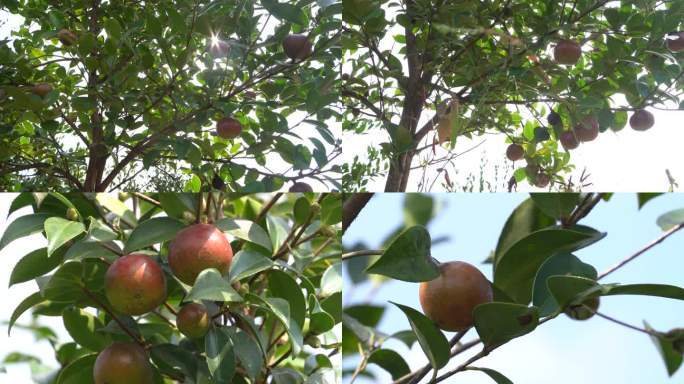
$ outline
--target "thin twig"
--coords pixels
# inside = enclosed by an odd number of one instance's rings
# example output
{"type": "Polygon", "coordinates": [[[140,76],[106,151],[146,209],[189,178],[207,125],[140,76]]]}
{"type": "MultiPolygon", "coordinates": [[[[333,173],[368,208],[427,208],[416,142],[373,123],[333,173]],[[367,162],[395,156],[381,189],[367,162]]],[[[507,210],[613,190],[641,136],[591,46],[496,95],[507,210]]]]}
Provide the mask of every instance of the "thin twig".
{"type": "Polygon", "coordinates": [[[367,256],[382,255],[384,251],[382,250],[362,250],[358,251],[355,251],[346,253],[342,255],[342,260],[344,260],[356,257],[363,256],[367,256]]]}

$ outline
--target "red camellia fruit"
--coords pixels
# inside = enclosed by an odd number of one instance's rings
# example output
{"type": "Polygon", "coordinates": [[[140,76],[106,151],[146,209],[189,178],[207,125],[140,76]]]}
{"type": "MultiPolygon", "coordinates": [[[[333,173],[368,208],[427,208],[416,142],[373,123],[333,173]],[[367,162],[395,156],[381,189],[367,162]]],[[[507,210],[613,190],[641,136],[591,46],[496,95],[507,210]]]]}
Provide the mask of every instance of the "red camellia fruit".
{"type": "Polygon", "coordinates": [[[630,118],[629,122],[632,129],[639,131],[644,131],[650,129],[654,124],[654,116],[649,112],[645,110],[641,109],[636,111],[630,118]]]}
{"type": "Polygon", "coordinates": [[[58,31],[57,36],[61,43],[66,46],[70,46],[75,44],[77,40],[77,36],[74,33],[67,29],[62,29],[58,31]]]}
{"type": "Polygon", "coordinates": [[[473,309],[478,305],[492,301],[493,295],[491,285],[484,275],[474,266],[465,262],[455,261],[440,264],[440,276],[433,280],[420,283],[419,296],[422,309],[426,316],[436,323],[442,329],[448,331],[463,331],[473,325],[473,309]]]}
{"type": "Polygon", "coordinates": [[[225,139],[232,139],[239,136],[242,131],[242,126],[240,122],[234,118],[226,117],[218,121],[216,128],[218,136],[219,136],[225,139]]]}
{"type": "Polygon", "coordinates": [[[550,182],[550,177],[545,173],[540,173],[536,175],[535,182],[535,186],[539,188],[543,188],[547,187],[550,182]]]}
{"type": "Polygon", "coordinates": [[[576,64],[581,56],[582,51],[580,46],[577,42],[570,40],[560,40],[556,45],[554,49],[554,57],[556,62],[560,64],[571,65],[576,64]]]}
{"type": "Polygon", "coordinates": [[[228,273],[233,255],[231,246],[224,233],[213,225],[199,223],[179,231],[169,247],[168,262],[175,276],[185,284],[192,285],[199,274],[204,270],[210,268],[216,268],[223,274],[228,273]]]}
{"type": "Polygon", "coordinates": [[[299,193],[308,192],[313,192],[313,188],[308,184],[303,182],[296,182],[289,188],[289,192],[301,192],[299,193]]]}
{"type": "Polygon", "coordinates": [[[195,303],[191,303],[183,306],[178,313],[176,320],[176,324],[179,331],[187,337],[193,339],[201,338],[206,334],[209,328],[210,324],[209,316],[206,307],[203,305],[195,303]]]}
{"type": "Polygon", "coordinates": [[[37,83],[39,84],[35,84],[31,89],[31,92],[41,97],[45,97],[48,93],[52,91],[53,89],[52,85],[47,83],[37,83]]]}
{"type": "Polygon", "coordinates": [[[95,384],[146,384],[153,383],[153,369],[149,361],[148,356],[145,350],[137,344],[125,342],[115,342],[108,347],[100,352],[93,367],[93,376],[95,384]]]}
{"type": "Polygon", "coordinates": [[[668,35],[675,38],[670,38],[666,39],[666,45],[669,50],[673,52],[679,52],[684,50],[684,32],[676,32],[668,35]]]}
{"type": "Polygon", "coordinates": [[[596,118],[592,116],[586,116],[582,121],[575,125],[574,130],[576,138],[580,141],[585,142],[591,141],[596,139],[599,133],[599,124],[596,118]]]}
{"type": "Polygon", "coordinates": [[[296,34],[292,34],[285,37],[282,44],[285,54],[290,58],[294,60],[301,60],[311,55],[313,48],[312,44],[309,40],[306,35],[296,34]]]}
{"type": "Polygon", "coordinates": [[[520,160],[522,159],[524,155],[524,151],[522,146],[518,144],[513,143],[508,146],[506,151],[506,155],[509,160],[514,161],[520,160]]]}
{"type": "Polygon", "coordinates": [[[559,138],[563,147],[567,150],[570,150],[575,149],[579,146],[579,142],[572,131],[565,131],[561,133],[559,138]]]}
{"type": "Polygon", "coordinates": [[[110,265],[105,275],[105,295],[114,309],[122,313],[130,315],[139,315],[149,312],[163,303],[166,297],[166,281],[163,271],[158,263],[147,255],[134,253],[120,257],[110,265]]]}

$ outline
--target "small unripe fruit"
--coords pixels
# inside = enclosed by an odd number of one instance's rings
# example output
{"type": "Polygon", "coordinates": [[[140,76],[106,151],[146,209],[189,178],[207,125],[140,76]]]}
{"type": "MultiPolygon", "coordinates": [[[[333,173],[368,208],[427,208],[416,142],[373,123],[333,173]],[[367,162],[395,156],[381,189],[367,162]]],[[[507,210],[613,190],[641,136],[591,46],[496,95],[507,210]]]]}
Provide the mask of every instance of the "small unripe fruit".
{"type": "Polygon", "coordinates": [[[180,332],[189,338],[194,339],[203,337],[208,331],[210,324],[210,319],[206,307],[203,305],[195,303],[191,303],[183,306],[178,313],[176,320],[176,324],[180,332]]]}
{"type": "Polygon", "coordinates": [[[598,137],[599,131],[599,124],[596,118],[592,116],[588,116],[582,120],[582,121],[575,125],[574,130],[576,138],[580,141],[585,142],[592,141],[598,137]]]}
{"type": "Polygon", "coordinates": [[[79,218],[79,214],[77,210],[75,208],[71,207],[72,208],[68,208],[66,212],[66,218],[69,220],[73,221],[77,221],[79,218]]]}
{"type": "Polygon", "coordinates": [[[561,133],[559,138],[562,145],[566,150],[571,150],[575,149],[579,146],[579,142],[572,131],[565,131],[561,133]]]}
{"type": "Polygon", "coordinates": [[[305,344],[314,348],[318,348],[321,346],[321,342],[319,338],[317,336],[310,334],[305,337],[304,342],[305,344]]]}
{"type": "Polygon", "coordinates": [[[35,85],[31,88],[31,92],[41,97],[44,97],[53,90],[53,88],[50,84],[46,83],[39,83],[35,85]]]}
{"type": "Polygon", "coordinates": [[[149,361],[147,354],[143,348],[136,344],[123,342],[116,342],[100,352],[93,367],[93,376],[95,384],[148,384],[154,382],[153,377],[153,369],[149,361]]]}
{"type": "Polygon", "coordinates": [[[596,297],[585,300],[582,304],[568,305],[564,311],[567,316],[573,319],[578,320],[586,320],[593,317],[599,306],[600,302],[599,297],[596,297]]]}
{"type": "Polygon", "coordinates": [[[539,141],[537,142],[542,142],[550,139],[550,134],[548,128],[544,127],[536,127],[534,130],[534,134],[535,140],[539,141]]]}
{"type": "Polygon", "coordinates": [[[650,129],[654,124],[654,117],[651,113],[647,111],[642,109],[643,110],[637,110],[630,118],[629,122],[632,129],[639,131],[644,131],[650,129]]]}
{"type": "Polygon", "coordinates": [[[294,60],[301,60],[311,55],[313,48],[312,44],[309,40],[306,35],[296,34],[292,34],[285,37],[282,44],[285,54],[290,58],[294,60]]]}
{"type": "Polygon", "coordinates": [[[535,186],[539,188],[544,188],[548,186],[550,182],[550,177],[545,173],[540,173],[536,175],[535,182],[535,186]]]}
{"type": "Polygon", "coordinates": [[[227,117],[228,118],[223,118],[217,122],[216,128],[218,136],[227,139],[232,139],[239,136],[242,131],[242,127],[241,123],[237,120],[233,118],[227,117]]]}
{"type": "Polygon", "coordinates": [[[577,42],[569,40],[560,40],[556,45],[554,49],[554,57],[556,62],[560,64],[571,65],[576,64],[581,56],[581,47],[577,42]]]}
{"type": "Polygon", "coordinates": [[[75,44],[77,40],[77,35],[72,32],[66,29],[62,29],[58,31],[57,36],[61,43],[66,46],[70,46],[75,44]]]}
{"type": "Polygon", "coordinates": [[[562,120],[560,115],[554,111],[551,111],[547,117],[547,120],[550,125],[554,126],[558,125],[562,123],[562,120]]]}
{"type": "Polygon", "coordinates": [[[677,52],[684,51],[684,32],[675,32],[677,33],[669,34],[669,35],[676,38],[666,40],[666,46],[669,50],[673,52],[677,52]]]}
{"type": "Polygon", "coordinates": [[[514,161],[520,160],[522,159],[524,155],[524,151],[522,146],[518,144],[513,143],[508,146],[506,151],[506,155],[509,160],[514,161]]]}
{"type": "Polygon", "coordinates": [[[147,255],[134,253],[120,257],[110,265],[105,275],[105,293],[112,307],[119,312],[130,315],[140,315],[151,311],[163,303],[166,297],[166,281],[163,271],[157,262],[147,255]]]}
{"type": "Polygon", "coordinates": [[[301,193],[306,192],[313,192],[313,188],[308,184],[303,182],[296,182],[289,188],[289,192],[297,192],[301,193]]]}
{"type": "Polygon", "coordinates": [[[228,273],[233,255],[232,248],[225,234],[213,225],[200,223],[190,226],[179,231],[169,247],[168,262],[175,276],[184,283],[190,285],[194,284],[197,277],[204,269],[215,268],[223,274],[228,273]]]}
{"type": "Polygon", "coordinates": [[[433,280],[420,283],[419,294],[421,306],[425,315],[433,321],[442,329],[448,331],[463,331],[473,325],[473,311],[476,306],[492,301],[493,295],[491,285],[484,275],[474,266],[464,262],[456,261],[443,263],[439,266],[440,276],[433,280]]]}
{"type": "Polygon", "coordinates": [[[126,192],[119,192],[118,195],[118,199],[123,202],[127,200],[130,196],[130,194],[126,192]]]}

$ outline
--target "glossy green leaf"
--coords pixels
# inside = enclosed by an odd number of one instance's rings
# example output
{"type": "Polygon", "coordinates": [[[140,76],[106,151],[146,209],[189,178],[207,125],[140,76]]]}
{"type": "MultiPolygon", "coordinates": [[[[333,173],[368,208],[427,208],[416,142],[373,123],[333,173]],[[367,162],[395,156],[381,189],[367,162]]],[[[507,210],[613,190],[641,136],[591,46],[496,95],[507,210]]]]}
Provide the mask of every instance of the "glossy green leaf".
{"type": "MultiPolygon", "coordinates": [[[[664,362],[669,376],[673,376],[681,366],[684,359],[684,356],[675,350],[671,340],[664,337],[657,337],[653,335],[649,335],[664,362]]],[[[654,331],[652,327],[644,320],[645,329],[649,331],[654,331]]]]}
{"type": "Polygon", "coordinates": [[[40,248],[40,249],[33,251],[21,258],[13,268],[10,278],[9,286],[19,283],[28,281],[49,272],[58,266],[62,262],[63,256],[63,252],[58,252],[49,257],[47,254],[47,248],[40,248]]]}
{"type": "Polygon", "coordinates": [[[480,371],[488,375],[493,380],[498,384],[512,384],[514,383],[497,371],[492,369],[486,368],[472,367],[468,367],[467,370],[473,370],[480,371]]]}
{"type": "Polygon", "coordinates": [[[262,298],[253,294],[248,294],[248,300],[253,303],[255,303],[275,316],[276,319],[283,324],[288,334],[294,356],[296,355],[303,349],[303,338],[302,331],[298,324],[291,319],[290,314],[289,305],[287,301],[279,298],[262,298]]]}
{"type": "Polygon", "coordinates": [[[494,270],[504,254],[509,248],[520,240],[532,233],[546,227],[554,225],[555,222],[553,218],[543,213],[531,199],[527,199],[517,207],[508,218],[502,230],[497,243],[494,258],[494,270]]]}
{"type": "Polygon", "coordinates": [[[435,212],[434,202],[432,196],[418,193],[406,193],[404,199],[404,222],[407,227],[417,225],[426,226],[434,216],[435,212]]]}
{"type": "Polygon", "coordinates": [[[595,280],[584,277],[572,276],[550,276],[547,280],[547,286],[549,291],[553,296],[557,304],[559,311],[566,307],[566,306],[575,302],[581,302],[584,295],[590,289],[598,291],[600,287],[595,281],[595,280]]]}
{"type": "Polygon", "coordinates": [[[175,237],[176,233],[185,227],[185,223],[169,217],[155,217],[140,223],[130,234],[125,246],[124,251],[126,253],[137,250],[156,244],[171,240],[175,237]]]}
{"type": "Polygon", "coordinates": [[[203,271],[199,274],[194,284],[188,293],[186,300],[187,301],[211,300],[216,301],[237,302],[242,301],[242,297],[233,289],[229,282],[225,280],[217,269],[211,268],[203,271]]]}
{"type": "Polygon", "coordinates": [[[44,227],[44,222],[51,216],[47,214],[32,214],[30,215],[21,216],[8,225],[0,241],[0,250],[13,241],[22,237],[30,235],[42,231],[44,227]]]}
{"type": "Polygon", "coordinates": [[[238,220],[227,218],[216,221],[215,225],[221,230],[241,239],[261,246],[270,251],[274,250],[273,249],[268,233],[257,224],[247,220],[238,220]]]}
{"type": "Polygon", "coordinates": [[[235,373],[236,363],[234,346],[229,334],[219,327],[212,327],[205,337],[205,345],[206,359],[209,371],[216,382],[230,383],[235,373]]]}
{"type": "Polygon", "coordinates": [[[45,300],[40,292],[35,292],[27,297],[16,307],[11,316],[8,323],[8,335],[9,335],[14,324],[21,315],[27,310],[31,308],[40,303],[45,302],[45,300]]]}
{"type": "Polygon", "coordinates": [[[411,371],[408,365],[401,355],[395,351],[390,349],[377,349],[371,353],[368,359],[368,364],[376,364],[391,374],[393,380],[396,380],[405,375],[411,372],[411,371]]]}
{"type": "Polygon", "coordinates": [[[578,204],[580,197],[580,193],[531,193],[530,198],[541,211],[548,216],[557,219],[564,217],[568,217],[578,204]]]}
{"type": "Polygon", "coordinates": [[[90,354],[81,357],[71,363],[61,370],[54,384],[79,384],[92,383],[93,367],[98,354],[90,354]]]}
{"type": "Polygon", "coordinates": [[[293,212],[294,214],[295,222],[300,225],[304,223],[308,218],[311,211],[311,205],[309,201],[306,197],[302,196],[295,201],[293,212]]]}
{"type": "Polygon", "coordinates": [[[342,291],[342,262],[336,262],[326,269],[322,276],[320,285],[321,291],[321,296],[326,297],[338,292],[342,291]]]}
{"type": "Polygon", "coordinates": [[[539,323],[539,314],[536,307],[528,307],[524,305],[510,303],[496,302],[492,302],[479,305],[473,310],[474,321],[474,325],[480,338],[486,346],[493,346],[502,344],[512,339],[526,334],[534,330],[539,323]]]}
{"type": "Polygon", "coordinates": [[[637,195],[638,203],[638,207],[641,209],[646,203],[655,198],[663,194],[664,193],[638,193],[637,195]]]}
{"type": "Polygon", "coordinates": [[[111,343],[111,339],[106,335],[96,331],[105,326],[100,319],[85,311],[76,307],[69,307],[62,313],[63,321],[65,328],[74,341],[80,345],[92,351],[97,352],[101,351],[111,343]]]}
{"type": "Polygon", "coordinates": [[[550,276],[559,275],[567,275],[583,277],[594,280],[597,278],[597,270],[592,266],[583,262],[573,254],[562,252],[549,257],[539,269],[534,279],[533,294],[533,304],[539,308],[540,316],[548,316],[558,311],[558,305],[547,286],[547,280],[550,276]]]}
{"type": "Polygon", "coordinates": [[[241,250],[233,257],[229,274],[229,279],[231,283],[237,281],[238,281],[270,268],[274,265],[270,259],[257,252],[249,250],[241,250]]]}
{"type": "Polygon", "coordinates": [[[122,202],[118,199],[116,195],[107,193],[97,193],[96,196],[96,201],[105,208],[109,211],[122,219],[127,223],[134,226],[137,225],[137,220],[134,213],[122,202]]]}
{"type": "Polygon", "coordinates": [[[428,231],[423,226],[415,226],[407,229],[397,236],[391,244],[386,248],[381,257],[376,260],[373,264],[366,269],[366,273],[383,275],[395,279],[411,282],[429,281],[439,276],[439,269],[437,265],[433,260],[430,253],[431,241],[428,231]]]}
{"type": "Polygon", "coordinates": [[[306,301],[302,292],[301,288],[297,283],[294,278],[287,273],[280,270],[271,270],[268,275],[268,285],[271,296],[280,298],[286,300],[289,304],[290,312],[290,316],[302,329],[306,316],[306,301]]]}
{"type": "Polygon", "coordinates": [[[656,222],[659,227],[664,231],[666,231],[680,224],[684,223],[684,209],[678,209],[666,213],[658,217],[656,222]]]}
{"type": "Polygon", "coordinates": [[[41,289],[44,298],[51,301],[58,302],[74,302],[82,296],[82,290],[84,283],[82,276],[84,271],[83,264],[79,262],[70,261],[62,265],[49,279],[45,285],[41,289]]]}
{"type": "Polygon", "coordinates": [[[85,232],[85,227],[82,223],[63,219],[56,217],[50,217],[44,223],[44,227],[48,242],[47,252],[48,256],[52,255],[58,248],[79,235],[85,232]]]}

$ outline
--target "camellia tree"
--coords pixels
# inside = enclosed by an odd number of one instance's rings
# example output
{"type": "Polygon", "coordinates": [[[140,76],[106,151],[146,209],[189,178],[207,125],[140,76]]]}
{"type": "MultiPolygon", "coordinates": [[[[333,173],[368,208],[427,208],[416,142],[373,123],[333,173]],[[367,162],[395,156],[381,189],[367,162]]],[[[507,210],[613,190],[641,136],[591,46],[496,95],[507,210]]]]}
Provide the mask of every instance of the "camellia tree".
{"type": "Polygon", "coordinates": [[[385,191],[430,190],[438,179],[445,190],[454,189],[448,170],[459,170],[454,147],[458,139],[495,134],[510,144],[505,156],[516,165],[511,184],[526,180],[532,185],[542,188],[577,189],[565,176],[573,169],[570,151],[595,139],[606,130],[620,131],[629,123],[633,130],[644,131],[654,126],[653,109],[681,109],[684,38],[684,3],[677,1],[619,1],[597,0],[541,1],[512,1],[344,0],[343,82],[341,94],[346,110],[343,128],[352,137],[382,137],[387,139],[379,146],[368,146],[366,154],[357,152],[344,167],[344,190],[364,190],[371,179],[385,180],[385,191]],[[419,185],[409,185],[411,170],[425,170],[429,179],[420,178],[419,185]]]}
{"type": "Polygon", "coordinates": [[[0,188],[7,190],[71,190],[103,192],[117,189],[198,192],[201,182],[225,185],[229,191],[260,192],[291,188],[293,182],[313,182],[317,190],[338,190],[341,176],[337,160],[341,152],[338,77],[341,4],[326,0],[291,3],[268,0],[122,2],[42,1],[3,1],[1,9],[10,13],[10,20],[24,18],[17,31],[4,26],[0,46],[0,188]]]}
{"type": "MultiPolygon", "coordinates": [[[[493,267],[493,281],[489,281],[476,266],[457,260],[435,260],[430,253],[431,246],[445,239],[431,237],[425,226],[433,219],[435,210],[432,198],[426,195],[408,194],[405,201],[404,220],[387,238],[381,250],[370,249],[364,244],[346,244],[342,259],[352,285],[345,285],[345,294],[352,291],[355,284],[371,279],[377,284],[374,291],[384,282],[395,280],[415,283],[421,308],[414,308],[391,301],[406,317],[411,329],[389,334],[378,327],[387,306],[367,302],[343,307],[343,357],[356,363],[342,370],[349,384],[361,377],[374,377],[372,366],[377,366],[390,373],[394,384],[452,382],[453,376],[463,371],[481,371],[499,384],[512,383],[501,372],[476,365],[478,361],[512,340],[534,331],[537,327],[562,315],[577,320],[585,320],[594,316],[601,317],[618,325],[647,334],[655,344],[664,361],[670,377],[681,367],[684,353],[684,329],[656,330],[647,324],[642,328],[601,313],[600,302],[613,295],[639,295],[684,300],[684,287],[656,283],[622,284],[608,281],[610,275],[684,228],[684,217],[681,209],[665,213],[656,220],[664,233],[602,273],[572,253],[601,241],[606,234],[580,223],[601,201],[610,199],[610,194],[533,194],[512,211],[487,262],[493,267]],[[412,372],[408,363],[387,341],[397,340],[411,347],[417,342],[430,363],[412,372]],[[462,357],[459,364],[442,370],[450,361],[462,357]],[[479,347],[478,352],[467,357],[460,355],[479,347]],[[444,331],[456,332],[450,340],[445,336],[444,331]],[[476,336],[464,342],[465,334],[476,336]]],[[[359,194],[346,199],[343,210],[343,232],[366,205],[374,205],[370,194],[359,194]]],[[[639,207],[659,194],[639,194],[639,207]]],[[[553,372],[545,379],[554,382],[553,372]]]]}
{"type": "MultiPolygon", "coordinates": [[[[32,207],[33,213],[17,217],[0,237],[0,248],[12,247],[12,240],[41,232],[48,244],[25,255],[13,268],[9,285],[33,281],[38,289],[19,304],[9,320],[9,331],[18,327],[35,331],[37,337],[49,339],[60,367],[41,379],[46,383],[146,384],[155,383],[332,383],[338,381],[341,309],[341,196],[332,194],[275,194],[271,195],[191,194],[95,194],[21,193],[11,204],[10,213],[22,207],[32,207]],[[72,341],[58,341],[53,331],[39,325],[42,316],[60,316],[72,341]],[[20,316],[31,309],[34,322],[23,325],[20,316]]],[[[31,354],[16,353],[8,362],[36,360],[31,354]]]]}

